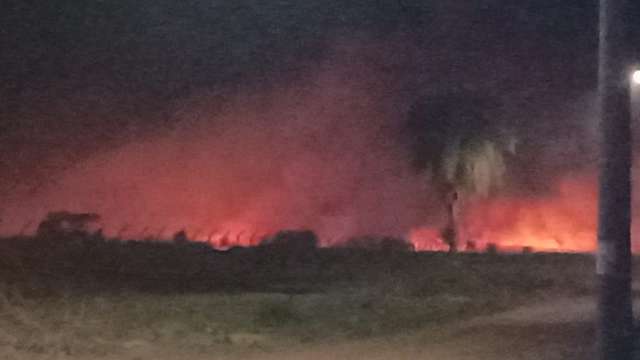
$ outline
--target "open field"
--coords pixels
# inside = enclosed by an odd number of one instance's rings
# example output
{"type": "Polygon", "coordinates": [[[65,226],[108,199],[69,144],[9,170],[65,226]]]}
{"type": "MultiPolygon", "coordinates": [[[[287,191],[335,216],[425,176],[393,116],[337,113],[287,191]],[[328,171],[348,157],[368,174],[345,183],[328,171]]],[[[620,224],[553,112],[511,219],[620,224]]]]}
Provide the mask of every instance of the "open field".
{"type": "Polygon", "coordinates": [[[218,252],[199,244],[183,243],[65,241],[36,244],[43,239],[9,239],[2,243],[0,313],[0,359],[179,359],[306,358],[314,359],[505,358],[584,359],[593,345],[592,313],[593,259],[589,254],[454,254],[356,249],[315,249],[303,252],[265,247],[218,252]]]}

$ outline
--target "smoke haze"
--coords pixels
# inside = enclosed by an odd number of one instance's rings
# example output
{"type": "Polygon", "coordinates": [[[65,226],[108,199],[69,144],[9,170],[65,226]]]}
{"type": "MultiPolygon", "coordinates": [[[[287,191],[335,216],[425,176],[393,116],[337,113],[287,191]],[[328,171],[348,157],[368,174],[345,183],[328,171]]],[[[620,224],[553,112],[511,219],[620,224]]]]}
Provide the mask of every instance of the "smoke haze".
{"type": "Polygon", "coordinates": [[[445,212],[426,175],[411,168],[411,149],[403,135],[409,110],[416,101],[458,88],[494,99],[501,105],[489,114],[513,129],[518,139],[517,154],[508,161],[506,188],[495,198],[470,204],[466,218],[467,238],[475,241],[571,250],[591,249],[595,243],[595,183],[597,162],[595,97],[597,40],[597,9],[594,2],[578,4],[523,2],[517,6],[498,0],[472,4],[465,2],[378,1],[376,6],[349,1],[340,3],[308,1],[303,4],[239,2],[235,5],[204,2],[157,2],[152,6],[129,3],[121,9],[106,3],[84,7],[43,5],[37,13],[17,5],[0,15],[9,28],[0,57],[0,65],[9,70],[1,82],[0,196],[2,200],[0,231],[7,234],[33,230],[48,211],[59,210],[99,212],[105,232],[133,237],[162,233],[165,238],[182,228],[200,239],[230,234],[245,243],[255,236],[285,228],[312,228],[327,245],[355,235],[373,234],[409,237],[419,248],[429,248],[435,241],[445,212]]]}

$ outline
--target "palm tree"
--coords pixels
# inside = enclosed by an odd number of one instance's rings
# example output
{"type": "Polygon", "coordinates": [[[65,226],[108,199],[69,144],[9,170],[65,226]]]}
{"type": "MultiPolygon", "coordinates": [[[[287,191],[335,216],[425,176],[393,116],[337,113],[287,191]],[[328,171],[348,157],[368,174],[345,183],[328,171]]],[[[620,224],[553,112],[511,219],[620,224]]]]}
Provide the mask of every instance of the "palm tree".
{"type": "Polygon", "coordinates": [[[475,135],[464,140],[460,138],[453,139],[444,155],[443,168],[436,172],[437,181],[443,181],[450,190],[446,193],[447,221],[442,233],[443,240],[449,245],[450,251],[456,252],[460,234],[465,230],[461,228],[461,215],[467,202],[475,198],[487,197],[502,187],[506,171],[505,153],[511,149],[502,144],[498,138],[491,139],[485,135],[475,135]]]}
{"type": "Polygon", "coordinates": [[[457,251],[461,230],[461,215],[464,209],[464,204],[475,198],[489,196],[502,186],[506,172],[506,154],[515,152],[515,138],[497,120],[496,114],[492,114],[498,107],[495,102],[467,91],[461,91],[436,95],[418,102],[412,107],[407,128],[412,137],[414,149],[414,164],[418,169],[427,170],[431,182],[435,185],[446,207],[447,218],[441,232],[441,238],[448,245],[451,252],[457,251]]]}
{"type": "Polygon", "coordinates": [[[601,167],[599,197],[597,275],[599,288],[598,311],[598,358],[602,360],[625,360],[633,358],[633,325],[631,291],[631,248],[630,244],[631,206],[631,155],[629,73],[629,41],[627,32],[631,24],[625,21],[630,12],[631,0],[600,0],[599,90],[601,118],[601,167]]]}

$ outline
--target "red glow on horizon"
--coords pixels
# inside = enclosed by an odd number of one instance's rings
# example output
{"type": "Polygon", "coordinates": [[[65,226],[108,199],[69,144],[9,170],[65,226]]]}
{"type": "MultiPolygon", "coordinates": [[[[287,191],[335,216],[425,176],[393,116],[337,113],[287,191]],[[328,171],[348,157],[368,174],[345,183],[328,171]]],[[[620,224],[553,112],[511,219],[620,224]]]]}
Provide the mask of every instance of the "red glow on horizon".
{"type": "MultiPolygon", "coordinates": [[[[590,178],[576,177],[561,179],[552,193],[536,196],[505,196],[489,200],[480,201],[470,205],[466,211],[463,221],[460,247],[464,249],[466,240],[472,241],[480,250],[489,244],[493,244],[502,249],[518,251],[526,247],[539,251],[568,252],[593,252],[596,247],[596,203],[595,181],[590,178]]],[[[438,231],[427,229],[415,229],[409,237],[418,249],[447,249],[439,239],[438,231]]]]}
{"type": "MultiPolygon", "coordinates": [[[[596,203],[595,180],[590,177],[566,177],[559,180],[553,190],[544,195],[504,195],[493,199],[471,202],[465,210],[461,227],[460,250],[465,250],[468,241],[472,241],[477,250],[483,250],[490,244],[495,244],[500,249],[508,251],[520,251],[526,247],[536,251],[567,252],[593,252],[596,246],[596,203]]],[[[331,226],[322,228],[322,221],[314,223],[311,217],[306,223],[295,217],[288,219],[286,214],[271,214],[267,212],[250,211],[227,217],[224,222],[177,222],[171,225],[164,221],[148,225],[114,226],[120,218],[115,214],[106,213],[102,225],[107,236],[119,236],[124,239],[162,238],[169,239],[177,231],[184,230],[190,239],[208,243],[215,248],[224,249],[236,246],[256,246],[263,238],[280,230],[308,228],[318,233],[321,247],[338,245],[353,235],[348,228],[333,222],[331,226]]],[[[417,251],[436,251],[447,250],[440,238],[437,224],[409,228],[404,235],[417,251]]],[[[295,209],[294,205],[280,203],[279,208],[295,209]]],[[[32,231],[38,224],[32,222],[32,231]]],[[[255,207],[247,203],[249,209],[255,207]]],[[[377,235],[374,231],[368,235],[377,235]]]]}
{"type": "MultiPolygon", "coordinates": [[[[35,195],[26,190],[17,191],[5,199],[0,230],[1,234],[32,233],[49,211],[94,212],[102,216],[101,225],[106,235],[130,239],[153,238],[170,239],[174,233],[184,229],[190,239],[207,242],[218,248],[255,245],[266,235],[289,229],[310,229],[317,233],[321,246],[337,245],[351,237],[369,235],[405,237],[419,250],[443,250],[438,229],[443,220],[443,205],[438,203],[424,175],[416,175],[409,162],[408,150],[389,134],[397,130],[410,100],[403,97],[400,82],[370,66],[371,61],[357,61],[366,50],[346,44],[338,55],[300,84],[288,84],[267,94],[249,94],[221,100],[214,94],[185,100],[176,113],[178,127],[170,133],[133,141],[122,146],[99,154],[59,173],[35,195]]],[[[539,181],[556,181],[545,194],[525,195],[515,192],[468,204],[464,211],[460,249],[465,249],[465,241],[473,241],[479,250],[491,243],[505,249],[528,247],[546,251],[594,251],[596,242],[596,183],[592,176],[555,174],[539,181]]]]}

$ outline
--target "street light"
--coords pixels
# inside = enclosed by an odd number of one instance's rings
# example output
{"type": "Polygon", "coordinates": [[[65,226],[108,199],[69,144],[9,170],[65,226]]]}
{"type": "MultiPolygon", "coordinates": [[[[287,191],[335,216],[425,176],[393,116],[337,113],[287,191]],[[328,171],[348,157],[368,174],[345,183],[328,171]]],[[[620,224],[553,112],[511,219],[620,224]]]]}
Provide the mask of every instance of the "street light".
{"type": "Polygon", "coordinates": [[[631,74],[630,81],[630,110],[632,117],[632,121],[636,122],[640,121],[640,68],[636,67],[637,70],[633,70],[631,74]]]}
{"type": "Polygon", "coordinates": [[[633,71],[632,76],[631,74],[632,83],[636,85],[640,85],[640,70],[637,70],[633,71]]]}

